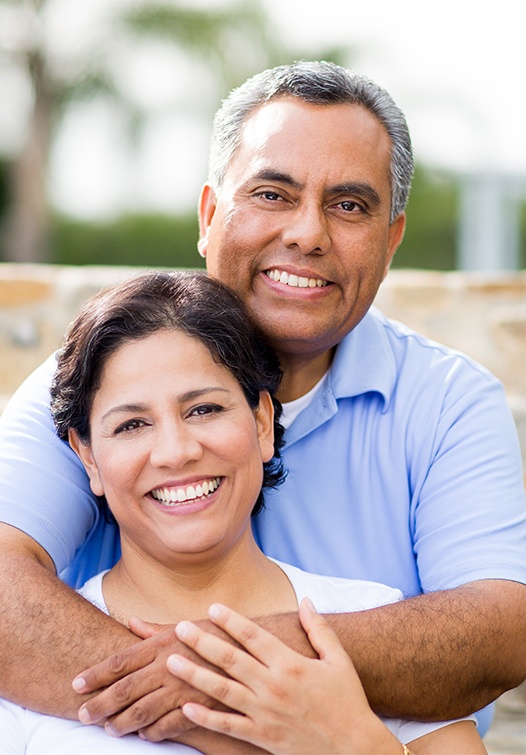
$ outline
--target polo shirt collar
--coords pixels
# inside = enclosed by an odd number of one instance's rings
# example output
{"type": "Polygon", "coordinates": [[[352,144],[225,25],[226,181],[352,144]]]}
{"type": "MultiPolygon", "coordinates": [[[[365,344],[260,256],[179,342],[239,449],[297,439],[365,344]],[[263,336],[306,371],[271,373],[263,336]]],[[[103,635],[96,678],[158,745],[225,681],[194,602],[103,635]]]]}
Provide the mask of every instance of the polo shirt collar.
{"type": "Polygon", "coordinates": [[[395,358],[386,331],[387,318],[373,306],[362,320],[343,340],[338,346],[330,370],[329,377],[330,387],[336,399],[356,396],[375,391],[383,396],[384,402],[383,412],[387,410],[397,377],[395,358]]]}
{"type": "Polygon", "coordinates": [[[317,393],[311,403],[299,414],[286,431],[285,437],[287,445],[291,445],[323,424],[336,414],[338,409],[337,400],[352,397],[371,392],[379,393],[383,398],[383,414],[387,411],[396,380],[396,363],[387,334],[386,327],[387,319],[373,307],[363,319],[343,340],[338,346],[326,380],[322,390],[317,393]]]}

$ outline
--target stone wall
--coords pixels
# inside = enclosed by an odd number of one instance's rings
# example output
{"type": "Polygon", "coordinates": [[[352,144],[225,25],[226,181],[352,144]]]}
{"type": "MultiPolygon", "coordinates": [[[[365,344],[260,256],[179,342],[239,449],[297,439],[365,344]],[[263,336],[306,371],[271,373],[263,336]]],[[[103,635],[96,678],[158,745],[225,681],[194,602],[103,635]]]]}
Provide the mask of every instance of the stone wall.
{"type": "MultiPolygon", "coordinates": [[[[526,272],[494,275],[408,271],[393,270],[380,288],[376,303],[386,313],[430,337],[469,354],[492,370],[503,382],[516,419],[526,460],[526,272]]],[[[64,267],[0,264],[0,406],[4,403],[24,378],[56,348],[66,327],[83,301],[100,288],[135,272],[138,268],[104,267],[64,267]]]]}

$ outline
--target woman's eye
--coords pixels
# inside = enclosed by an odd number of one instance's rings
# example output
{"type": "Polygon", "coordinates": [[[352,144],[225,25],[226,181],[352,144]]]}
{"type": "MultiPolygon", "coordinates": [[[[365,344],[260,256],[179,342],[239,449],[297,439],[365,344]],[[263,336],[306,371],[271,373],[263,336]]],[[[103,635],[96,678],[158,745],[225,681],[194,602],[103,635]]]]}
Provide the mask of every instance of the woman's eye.
{"type": "Polygon", "coordinates": [[[223,407],[215,404],[205,404],[194,407],[190,411],[188,416],[203,416],[217,414],[223,411],[223,407]]]}
{"type": "Polygon", "coordinates": [[[145,425],[144,420],[136,419],[132,419],[134,420],[129,420],[120,424],[115,430],[115,434],[126,433],[134,430],[145,425]]]}

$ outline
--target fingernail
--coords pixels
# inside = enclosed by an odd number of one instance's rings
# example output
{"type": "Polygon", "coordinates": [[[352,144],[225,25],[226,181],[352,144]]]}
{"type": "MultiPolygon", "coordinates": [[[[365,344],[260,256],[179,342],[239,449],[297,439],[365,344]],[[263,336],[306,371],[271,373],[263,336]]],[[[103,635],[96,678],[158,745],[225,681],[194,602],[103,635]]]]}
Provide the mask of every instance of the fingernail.
{"type": "Polygon", "coordinates": [[[183,667],[184,663],[182,658],[176,655],[172,655],[168,657],[167,662],[168,668],[173,671],[176,672],[180,671],[183,667]]]}
{"type": "Polygon", "coordinates": [[[212,619],[216,619],[220,617],[221,613],[222,606],[219,604],[213,604],[209,607],[208,611],[209,615],[212,619]]]}
{"type": "Polygon", "coordinates": [[[83,707],[82,706],[79,710],[78,714],[78,718],[81,723],[86,724],[91,724],[92,720],[90,715],[87,709],[83,707]]]}
{"type": "Polygon", "coordinates": [[[104,727],[104,729],[107,735],[112,737],[116,737],[117,735],[115,731],[113,729],[110,723],[106,723],[104,727]]]}
{"type": "Polygon", "coordinates": [[[188,634],[190,630],[190,623],[186,621],[181,621],[176,625],[175,630],[177,636],[181,639],[185,639],[188,634]]]}
{"type": "Polygon", "coordinates": [[[307,606],[313,613],[317,613],[317,609],[309,597],[304,598],[304,599],[307,606]]]}
{"type": "Polygon", "coordinates": [[[74,691],[78,692],[82,692],[85,688],[86,687],[86,683],[84,678],[79,676],[74,679],[72,683],[72,687],[74,691]]]}

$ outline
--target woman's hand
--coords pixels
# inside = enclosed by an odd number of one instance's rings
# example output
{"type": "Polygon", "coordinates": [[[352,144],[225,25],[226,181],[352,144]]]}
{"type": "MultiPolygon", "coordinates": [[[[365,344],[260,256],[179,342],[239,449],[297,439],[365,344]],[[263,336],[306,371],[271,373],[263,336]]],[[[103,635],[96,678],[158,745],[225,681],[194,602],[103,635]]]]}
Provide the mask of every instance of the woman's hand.
{"type": "Polygon", "coordinates": [[[246,741],[277,755],[314,754],[377,755],[381,753],[399,755],[402,746],[372,711],[351,661],[335,634],[322,616],[318,615],[309,600],[303,600],[299,610],[299,618],[312,646],[318,655],[317,659],[307,658],[292,650],[258,625],[225,606],[214,604],[209,611],[210,619],[242,647],[236,647],[186,621],[179,623],[175,629],[179,639],[204,659],[225,672],[227,677],[199,666],[183,656],[171,655],[167,662],[168,668],[174,675],[227,706],[232,712],[212,710],[201,704],[190,702],[183,705],[182,711],[192,722],[204,728],[246,741]]]}

